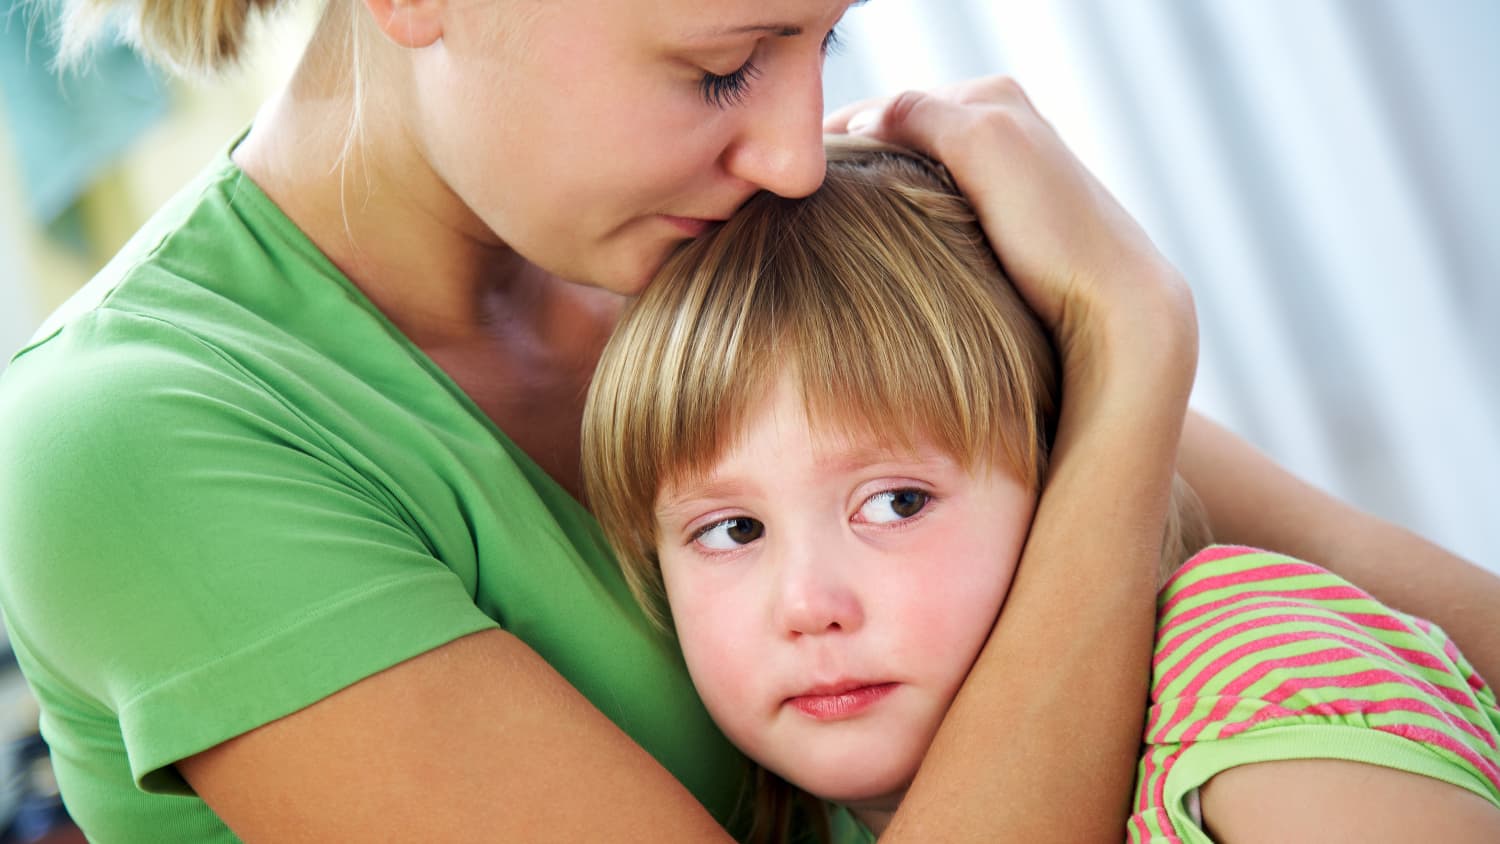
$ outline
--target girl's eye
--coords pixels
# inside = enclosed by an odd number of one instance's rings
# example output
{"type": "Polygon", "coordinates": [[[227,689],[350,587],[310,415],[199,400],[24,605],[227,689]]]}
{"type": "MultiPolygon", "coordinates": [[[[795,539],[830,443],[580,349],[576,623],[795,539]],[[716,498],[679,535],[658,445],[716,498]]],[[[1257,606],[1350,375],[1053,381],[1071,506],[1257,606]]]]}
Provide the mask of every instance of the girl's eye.
{"type": "Polygon", "coordinates": [[[760,71],[753,61],[746,61],[741,67],[731,73],[723,75],[705,72],[700,82],[700,92],[704,100],[709,104],[722,109],[733,107],[742,103],[748,91],[750,82],[759,76],[760,71]]]}
{"type": "Polygon", "coordinates": [[[760,538],[764,532],[764,524],[755,519],[741,516],[723,520],[705,527],[694,534],[693,540],[708,549],[719,551],[735,550],[760,538]]]}
{"type": "Polygon", "coordinates": [[[859,514],[862,521],[878,524],[892,523],[908,519],[918,514],[930,502],[930,494],[918,489],[897,489],[876,494],[867,499],[860,507],[859,514]]]}

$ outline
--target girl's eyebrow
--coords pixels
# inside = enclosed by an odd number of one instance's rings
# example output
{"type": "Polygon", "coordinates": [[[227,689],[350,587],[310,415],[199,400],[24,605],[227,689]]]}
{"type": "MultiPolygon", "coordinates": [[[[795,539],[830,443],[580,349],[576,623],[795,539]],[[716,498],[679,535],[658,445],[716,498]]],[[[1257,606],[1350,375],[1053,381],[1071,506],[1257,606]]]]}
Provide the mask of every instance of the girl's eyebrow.
{"type": "Polygon", "coordinates": [[[718,479],[710,476],[704,479],[680,485],[669,497],[663,497],[655,509],[659,519],[684,518],[684,511],[697,509],[699,502],[743,496],[749,489],[746,483],[738,479],[718,479]]]}

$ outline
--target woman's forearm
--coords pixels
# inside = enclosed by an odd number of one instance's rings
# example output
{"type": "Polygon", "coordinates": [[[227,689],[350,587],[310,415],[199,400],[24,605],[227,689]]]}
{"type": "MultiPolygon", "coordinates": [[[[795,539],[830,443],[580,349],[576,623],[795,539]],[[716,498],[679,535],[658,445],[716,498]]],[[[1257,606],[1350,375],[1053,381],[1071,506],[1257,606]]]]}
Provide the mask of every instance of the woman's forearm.
{"type": "Polygon", "coordinates": [[[998,624],[943,725],[887,837],[902,840],[1120,841],[1139,751],[1148,687],[1157,563],[1177,444],[1191,376],[1195,336],[1163,329],[1151,341],[1131,340],[1135,348],[1091,373],[1069,372],[1050,474],[1014,585],[998,624]]]}
{"type": "Polygon", "coordinates": [[[830,117],[824,128],[843,132],[852,120],[876,137],[925,152],[943,163],[974,207],[991,245],[1014,286],[1051,332],[1063,364],[1063,404],[1046,483],[1026,549],[999,621],[947,716],[884,839],[927,841],[1120,841],[1144,723],[1158,561],[1178,442],[1196,361],[1196,324],[1189,290],[1138,226],[1068,149],[1013,79],[992,77],[851,107],[830,117]]]}
{"type": "Polygon", "coordinates": [[[1500,679],[1500,624],[1495,623],[1500,607],[1500,578],[1404,529],[1360,511],[1293,476],[1238,436],[1197,414],[1190,414],[1184,429],[1178,468],[1206,505],[1216,540],[1268,548],[1297,556],[1323,566],[1348,579],[1391,606],[1428,619],[1447,630],[1483,677],[1500,679]]]}

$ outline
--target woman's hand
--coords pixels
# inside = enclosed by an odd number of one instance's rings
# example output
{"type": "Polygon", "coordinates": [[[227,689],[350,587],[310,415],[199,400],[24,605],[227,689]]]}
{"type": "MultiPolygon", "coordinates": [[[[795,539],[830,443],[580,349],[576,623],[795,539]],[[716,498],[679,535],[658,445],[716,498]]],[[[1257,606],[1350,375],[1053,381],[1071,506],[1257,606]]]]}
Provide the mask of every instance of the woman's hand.
{"type": "Polygon", "coordinates": [[[1148,346],[1159,350],[1161,339],[1187,339],[1195,350],[1196,328],[1190,292],[1176,270],[1161,256],[1145,233],[1063,143],[1015,81],[1007,77],[987,77],[928,92],[913,91],[847,106],[826,119],[825,131],[867,134],[926,153],[944,164],[977,211],[990,242],[1017,288],[1052,331],[1069,370],[1098,355],[1101,338],[1116,337],[1122,342],[1109,348],[1148,346]]]}
{"type": "Polygon", "coordinates": [[[824,124],[829,132],[857,129],[941,160],[970,201],[1012,282],[1052,331],[1063,362],[1063,399],[1044,489],[1003,614],[948,713],[884,839],[902,840],[1023,840],[1120,841],[1140,743],[1149,676],[1157,566],[1179,437],[1196,362],[1196,323],[1187,286],[1136,224],[1077,160],[1012,80],[990,77],[930,93],[908,93],[843,109],[824,124]]]}

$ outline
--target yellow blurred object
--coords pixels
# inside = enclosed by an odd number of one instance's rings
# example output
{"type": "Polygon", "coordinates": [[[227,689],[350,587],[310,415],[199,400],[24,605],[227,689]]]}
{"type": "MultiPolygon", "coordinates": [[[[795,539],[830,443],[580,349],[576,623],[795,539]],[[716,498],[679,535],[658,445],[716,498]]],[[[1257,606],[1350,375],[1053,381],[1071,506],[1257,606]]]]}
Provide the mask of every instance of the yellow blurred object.
{"type": "Polygon", "coordinates": [[[0,227],[0,251],[9,270],[0,285],[17,285],[0,296],[10,312],[0,319],[0,370],[41,320],[90,278],[161,204],[197,173],[213,155],[250,124],[259,105],[289,77],[315,21],[320,4],[304,2],[273,18],[257,22],[251,51],[240,68],[222,78],[205,82],[173,82],[170,89],[171,106],[166,116],[149,129],[91,184],[70,213],[82,238],[60,238],[34,221],[25,205],[9,127],[0,122],[0,227]]]}

